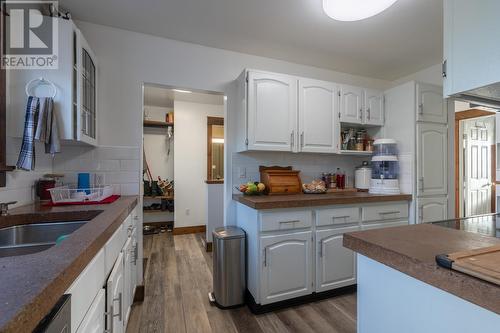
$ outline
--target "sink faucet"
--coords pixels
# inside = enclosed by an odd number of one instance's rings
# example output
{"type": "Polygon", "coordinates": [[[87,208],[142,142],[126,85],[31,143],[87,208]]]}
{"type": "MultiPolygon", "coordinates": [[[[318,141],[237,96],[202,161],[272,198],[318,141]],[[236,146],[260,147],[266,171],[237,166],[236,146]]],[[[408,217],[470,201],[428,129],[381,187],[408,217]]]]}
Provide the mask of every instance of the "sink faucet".
{"type": "Polygon", "coordinates": [[[11,201],[13,202],[0,203],[0,215],[3,216],[7,216],[8,214],[8,206],[17,203],[17,201],[11,201]]]}

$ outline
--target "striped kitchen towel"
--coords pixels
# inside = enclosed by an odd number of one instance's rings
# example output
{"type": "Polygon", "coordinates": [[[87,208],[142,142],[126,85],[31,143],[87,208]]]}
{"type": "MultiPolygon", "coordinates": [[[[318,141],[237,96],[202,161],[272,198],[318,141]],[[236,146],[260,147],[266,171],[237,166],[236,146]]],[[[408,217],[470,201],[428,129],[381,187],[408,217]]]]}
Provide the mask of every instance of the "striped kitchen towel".
{"type": "Polygon", "coordinates": [[[36,127],[38,122],[39,102],[39,98],[31,96],[29,96],[26,108],[25,122],[24,129],[22,144],[21,149],[18,160],[16,164],[17,168],[29,171],[34,170],[35,166],[35,141],[34,143],[36,127]]]}

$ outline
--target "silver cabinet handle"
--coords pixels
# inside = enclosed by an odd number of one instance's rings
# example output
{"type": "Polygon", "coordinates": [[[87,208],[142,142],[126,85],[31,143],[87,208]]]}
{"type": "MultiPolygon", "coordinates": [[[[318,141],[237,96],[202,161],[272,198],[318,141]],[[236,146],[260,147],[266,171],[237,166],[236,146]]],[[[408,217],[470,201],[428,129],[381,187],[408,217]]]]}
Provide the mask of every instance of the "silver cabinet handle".
{"type": "Polygon", "coordinates": [[[134,249],[134,265],[137,265],[138,255],[138,243],[136,243],[134,249]]]}
{"type": "Polygon", "coordinates": [[[264,266],[267,267],[267,248],[264,248],[264,266]]]}
{"type": "Polygon", "coordinates": [[[420,103],[418,106],[420,116],[421,115],[425,112],[422,111],[424,111],[424,107],[423,103],[420,103]]]}
{"type": "Polygon", "coordinates": [[[359,110],[359,119],[362,120],[363,114],[363,110],[361,107],[359,110]]]}
{"type": "Polygon", "coordinates": [[[321,240],[317,243],[319,243],[319,256],[322,257],[323,257],[323,240],[321,240]]]}
{"type": "Polygon", "coordinates": [[[366,112],[367,116],[367,119],[370,120],[371,119],[371,115],[370,108],[367,108],[366,112]]]}
{"type": "Polygon", "coordinates": [[[113,314],[112,317],[118,317],[120,322],[121,320],[122,322],[123,312],[123,305],[122,307],[123,299],[121,291],[118,296],[118,298],[114,298],[113,301],[113,302],[118,301],[119,305],[119,311],[117,315],[113,314]]]}
{"type": "Polygon", "coordinates": [[[304,145],[304,133],[302,130],[300,140],[301,147],[305,146],[304,145]]]}
{"type": "Polygon", "coordinates": [[[402,212],[398,211],[390,211],[386,212],[379,212],[380,215],[386,215],[395,214],[399,214],[402,212]]]}
{"type": "Polygon", "coordinates": [[[424,191],[424,178],[422,177],[420,178],[419,179],[419,184],[420,182],[419,190],[424,191]]]}
{"type": "Polygon", "coordinates": [[[288,221],[281,221],[278,223],[283,224],[289,224],[298,223],[301,221],[297,220],[292,220],[288,221]]]}
{"type": "Polygon", "coordinates": [[[108,321],[108,317],[109,319],[109,328],[105,330],[104,329],[104,333],[113,333],[113,314],[114,308],[113,310],[113,305],[110,305],[109,312],[104,312],[105,322],[106,324],[108,321]]]}
{"type": "Polygon", "coordinates": [[[293,149],[294,143],[294,132],[292,129],[291,136],[291,146],[293,149]]]}
{"type": "Polygon", "coordinates": [[[337,219],[346,219],[351,217],[347,215],[345,216],[332,216],[333,221],[334,220],[337,219]]]}

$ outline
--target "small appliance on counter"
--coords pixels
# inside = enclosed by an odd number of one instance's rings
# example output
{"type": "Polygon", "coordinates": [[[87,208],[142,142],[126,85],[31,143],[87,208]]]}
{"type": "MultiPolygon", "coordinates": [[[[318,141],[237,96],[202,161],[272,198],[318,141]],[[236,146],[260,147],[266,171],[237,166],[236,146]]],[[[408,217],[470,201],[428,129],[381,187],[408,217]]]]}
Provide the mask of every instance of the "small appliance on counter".
{"type": "Polygon", "coordinates": [[[273,167],[260,166],[259,168],[261,181],[265,186],[266,194],[271,195],[293,194],[297,194],[302,193],[302,186],[301,180],[299,175],[300,171],[296,170],[292,170],[291,166],[286,167],[272,166],[273,167]]]}
{"type": "Polygon", "coordinates": [[[368,161],[363,161],[361,166],[356,167],[355,172],[355,188],[359,191],[368,191],[370,187],[370,182],[372,175],[372,169],[370,166],[368,161]]]}
{"type": "Polygon", "coordinates": [[[40,200],[43,201],[47,201],[51,200],[51,195],[49,190],[55,188],[59,178],[61,178],[65,176],[62,174],[45,174],[43,177],[36,182],[36,193],[40,200]]]}
{"type": "Polygon", "coordinates": [[[373,194],[400,194],[399,181],[399,166],[397,144],[395,140],[391,139],[378,139],[373,143],[374,149],[374,155],[372,158],[372,168],[369,192],[373,194]]]}

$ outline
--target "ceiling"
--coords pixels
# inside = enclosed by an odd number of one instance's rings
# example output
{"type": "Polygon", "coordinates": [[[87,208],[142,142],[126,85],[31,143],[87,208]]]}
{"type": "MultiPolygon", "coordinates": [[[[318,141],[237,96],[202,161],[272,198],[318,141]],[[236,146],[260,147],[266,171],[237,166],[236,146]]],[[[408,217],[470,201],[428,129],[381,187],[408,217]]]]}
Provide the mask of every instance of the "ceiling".
{"type": "Polygon", "coordinates": [[[386,80],[394,80],[441,62],[443,38],[442,19],[443,15],[442,0],[400,0],[380,14],[362,21],[342,22],[331,20],[322,10],[322,0],[125,0],[61,0],[60,5],[70,10],[74,18],[81,20],[203,45],[273,58],[386,80]]]}
{"type": "Polygon", "coordinates": [[[188,93],[182,92],[177,92],[169,88],[156,85],[145,85],[144,90],[144,105],[173,108],[174,106],[174,101],[180,101],[204,104],[223,105],[224,101],[224,96],[219,94],[195,92],[188,93]]]}

